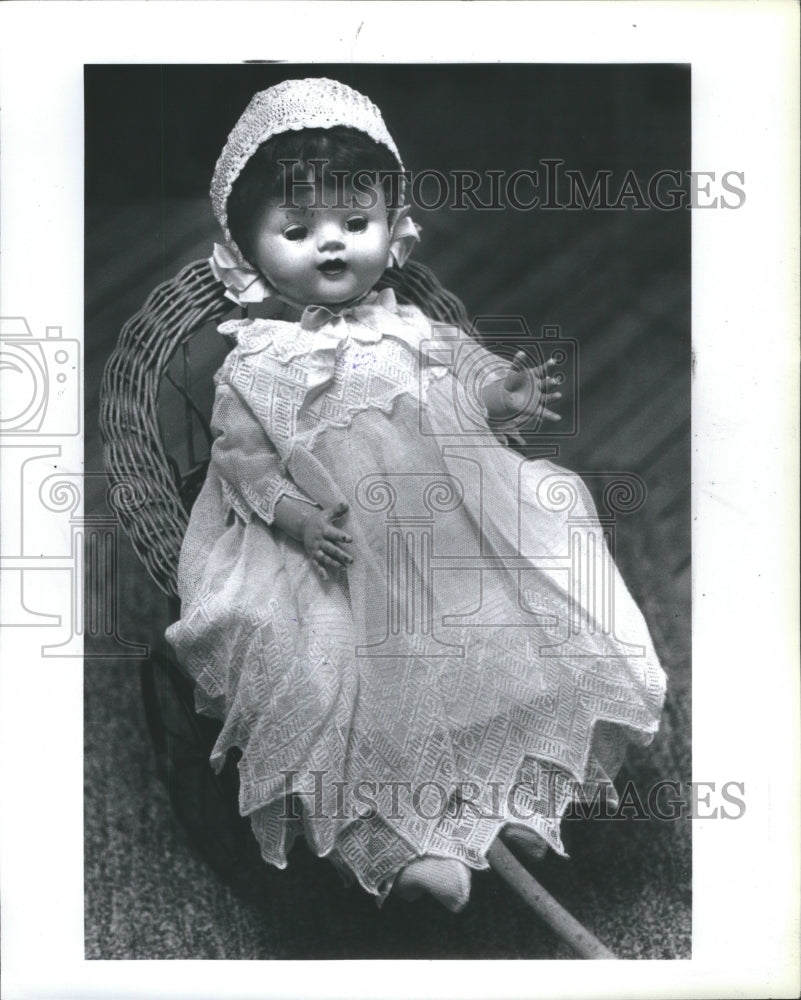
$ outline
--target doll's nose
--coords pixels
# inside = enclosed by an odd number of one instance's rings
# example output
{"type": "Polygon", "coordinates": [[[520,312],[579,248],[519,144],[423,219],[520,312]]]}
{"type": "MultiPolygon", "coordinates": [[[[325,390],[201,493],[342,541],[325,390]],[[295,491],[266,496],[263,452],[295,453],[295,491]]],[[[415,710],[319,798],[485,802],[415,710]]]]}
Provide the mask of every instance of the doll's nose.
{"type": "Polygon", "coordinates": [[[345,248],[345,244],[341,228],[334,223],[327,223],[319,228],[317,241],[318,249],[322,252],[331,252],[337,250],[341,250],[345,248]]]}

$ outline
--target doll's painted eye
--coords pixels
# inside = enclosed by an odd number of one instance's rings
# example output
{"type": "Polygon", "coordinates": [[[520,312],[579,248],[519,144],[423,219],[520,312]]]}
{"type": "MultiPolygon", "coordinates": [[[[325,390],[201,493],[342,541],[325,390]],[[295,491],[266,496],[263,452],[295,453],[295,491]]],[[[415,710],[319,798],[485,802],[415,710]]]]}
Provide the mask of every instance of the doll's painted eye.
{"type": "Polygon", "coordinates": [[[346,225],[349,232],[360,233],[366,230],[368,223],[367,218],[360,216],[349,218],[346,225]]]}
{"type": "Polygon", "coordinates": [[[307,235],[308,231],[306,227],[301,225],[290,225],[283,232],[283,236],[290,241],[299,241],[304,239],[307,235]]]}

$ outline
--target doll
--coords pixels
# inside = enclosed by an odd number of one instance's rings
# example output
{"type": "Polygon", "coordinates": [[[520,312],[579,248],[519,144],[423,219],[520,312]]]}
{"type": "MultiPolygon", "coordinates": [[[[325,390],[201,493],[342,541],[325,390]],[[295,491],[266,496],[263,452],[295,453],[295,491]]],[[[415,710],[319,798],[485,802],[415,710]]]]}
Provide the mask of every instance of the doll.
{"type": "Polygon", "coordinates": [[[507,364],[459,330],[442,330],[378,283],[387,268],[402,266],[420,236],[404,202],[403,162],[378,110],[367,98],[334,80],[290,80],[255,95],[228,138],[215,170],[210,193],[225,241],[215,247],[212,268],[233,302],[256,305],[264,315],[221,324],[235,345],[217,374],[210,466],[184,541],[179,571],[181,617],[166,633],[196,687],[196,708],[223,721],[211,762],[221,768],[229,748],[240,748],[240,811],[249,817],[264,860],[283,868],[297,835],[376,898],[433,896],[454,912],[468,903],[471,871],[487,867],[486,853],[498,835],[537,858],[549,847],[563,854],[559,820],[572,801],[610,788],[627,742],[648,743],[658,727],[665,682],[645,624],[606,548],[590,495],[580,478],[543,459],[525,460],[507,442],[528,421],[557,419],[558,395],[548,362],[532,366],[521,351],[507,364]],[[585,551],[586,579],[570,578],[570,544],[585,551]]]}

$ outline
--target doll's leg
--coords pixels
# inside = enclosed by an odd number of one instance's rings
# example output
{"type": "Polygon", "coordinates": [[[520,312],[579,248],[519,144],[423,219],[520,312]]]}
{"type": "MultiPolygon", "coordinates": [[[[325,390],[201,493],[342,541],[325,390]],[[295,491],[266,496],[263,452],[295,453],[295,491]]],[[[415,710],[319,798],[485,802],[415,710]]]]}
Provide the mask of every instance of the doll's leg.
{"type": "Polygon", "coordinates": [[[469,899],[471,883],[470,869],[460,861],[432,856],[424,856],[406,866],[398,875],[393,890],[400,898],[411,901],[419,899],[422,894],[428,893],[453,912],[460,912],[466,905],[469,899]]]}

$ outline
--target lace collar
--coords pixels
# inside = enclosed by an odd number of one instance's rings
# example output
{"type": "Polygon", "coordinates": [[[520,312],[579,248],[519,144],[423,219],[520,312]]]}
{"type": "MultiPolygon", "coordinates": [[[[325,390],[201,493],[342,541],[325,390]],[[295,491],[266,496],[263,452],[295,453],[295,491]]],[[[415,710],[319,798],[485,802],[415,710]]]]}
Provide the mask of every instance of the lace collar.
{"type": "Polygon", "coordinates": [[[323,306],[307,306],[298,322],[275,319],[235,319],[224,322],[217,328],[220,334],[231,336],[236,340],[240,356],[259,352],[270,346],[270,354],[284,362],[303,355],[338,355],[350,341],[365,344],[375,344],[387,337],[402,341],[409,347],[418,350],[422,339],[430,335],[430,323],[419,310],[398,304],[393,289],[387,288],[380,291],[372,291],[357,302],[335,311],[323,306]]]}

